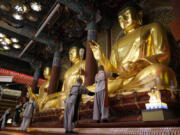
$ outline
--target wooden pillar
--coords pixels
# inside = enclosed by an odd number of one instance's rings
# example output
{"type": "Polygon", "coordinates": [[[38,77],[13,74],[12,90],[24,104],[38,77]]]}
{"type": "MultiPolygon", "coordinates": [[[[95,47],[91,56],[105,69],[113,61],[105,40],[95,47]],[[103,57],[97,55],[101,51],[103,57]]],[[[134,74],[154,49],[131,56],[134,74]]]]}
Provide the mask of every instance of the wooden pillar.
{"type": "Polygon", "coordinates": [[[34,73],[32,84],[31,86],[33,94],[35,91],[35,90],[37,87],[39,76],[40,69],[38,68],[37,67],[34,73]]]}
{"type": "Polygon", "coordinates": [[[111,53],[111,29],[110,28],[106,30],[107,40],[107,47],[106,45],[107,52],[107,56],[109,60],[111,53]]]}
{"type": "Polygon", "coordinates": [[[51,94],[57,91],[56,88],[57,90],[59,80],[60,68],[60,51],[56,51],[54,54],[53,62],[52,67],[51,73],[50,82],[48,90],[48,94],[51,94]]]}
{"type": "Polygon", "coordinates": [[[171,2],[171,4],[173,8],[174,14],[176,18],[180,18],[180,0],[170,0],[171,2]]]}
{"type": "Polygon", "coordinates": [[[21,89],[21,93],[20,102],[23,103],[27,102],[26,93],[27,95],[27,90],[26,86],[23,86],[21,89]]]}
{"type": "Polygon", "coordinates": [[[174,37],[177,42],[180,42],[180,0],[171,0],[171,2],[173,9],[175,17],[175,21],[174,19],[169,25],[171,31],[174,37]]]}
{"type": "Polygon", "coordinates": [[[88,33],[87,37],[86,52],[86,57],[85,72],[85,86],[88,86],[93,84],[94,83],[94,79],[96,72],[96,60],[94,58],[93,53],[91,49],[88,41],[92,40],[97,41],[97,36],[96,23],[94,21],[90,22],[87,26],[87,28],[86,28],[88,33]]]}

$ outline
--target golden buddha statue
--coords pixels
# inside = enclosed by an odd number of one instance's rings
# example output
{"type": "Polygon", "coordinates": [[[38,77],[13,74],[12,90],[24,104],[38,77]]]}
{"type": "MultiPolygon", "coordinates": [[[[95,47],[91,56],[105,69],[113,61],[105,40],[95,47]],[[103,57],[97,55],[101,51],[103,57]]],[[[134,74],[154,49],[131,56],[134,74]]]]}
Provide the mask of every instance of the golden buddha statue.
{"type": "Polygon", "coordinates": [[[64,104],[63,97],[63,93],[59,92],[48,95],[48,90],[50,82],[50,78],[51,70],[49,67],[46,67],[44,70],[43,74],[45,79],[47,79],[45,83],[44,83],[40,86],[38,95],[34,94],[32,91],[31,87],[29,85],[28,88],[28,92],[30,96],[31,97],[29,98],[34,97],[35,100],[38,106],[38,110],[40,111],[44,111],[50,109],[61,108],[61,105],[63,108],[64,104]]]}
{"type": "Polygon", "coordinates": [[[70,47],[69,54],[69,60],[74,64],[65,72],[63,85],[62,88],[62,92],[64,92],[66,97],[67,97],[72,86],[72,85],[76,84],[78,76],[79,78],[80,76],[83,80],[84,83],[84,75],[80,75],[81,70],[85,70],[85,62],[86,61],[82,60],[83,54],[82,55],[80,58],[79,52],[79,48],[75,46],[74,45],[71,49],[70,47]]]}
{"type": "Polygon", "coordinates": [[[86,61],[82,60],[83,56],[83,54],[79,55],[79,51],[78,47],[73,46],[69,51],[69,58],[72,63],[73,63],[72,67],[71,67],[65,72],[63,86],[62,85],[62,90],[59,92],[48,95],[47,94],[47,90],[49,86],[50,76],[50,70],[47,70],[45,67],[44,73],[44,77],[48,80],[40,87],[39,92],[39,96],[37,96],[33,93],[30,87],[28,87],[29,95],[35,97],[37,103],[39,107],[39,111],[42,111],[55,108],[64,109],[64,101],[69,94],[69,92],[71,88],[77,81],[76,81],[78,77],[82,77],[84,81],[84,75],[81,75],[81,70],[82,72],[85,68],[85,62],[86,61]]]}
{"type": "MultiPolygon", "coordinates": [[[[143,26],[142,25],[142,12],[133,7],[127,7],[121,11],[118,15],[119,22],[122,29],[125,35],[114,44],[112,50],[110,60],[106,58],[101,49],[100,45],[94,41],[90,41],[90,46],[93,52],[94,57],[98,63],[98,65],[104,65],[105,71],[110,72],[118,73],[119,76],[116,78],[112,78],[108,79],[108,90],[109,96],[114,96],[118,93],[124,94],[128,94],[132,93],[135,89],[138,92],[147,91],[151,88],[155,86],[159,89],[163,89],[170,90],[172,85],[177,86],[176,78],[174,73],[168,66],[170,59],[170,55],[167,36],[161,25],[158,23],[153,23],[143,26]]],[[[85,103],[88,101],[87,97],[83,97],[85,103]]],[[[95,88],[94,86],[90,86],[89,89],[94,90],[95,88]]]]}
{"type": "Polygon", "coordinates": [[[27,87],[30,98],[33,97],[34,97],[35,100],[38,106],[39,111],[41,111],[43,108],[44,104],[47,99],[47,93],[50,81],[50,77],[51,69],[48,67],[47,66],[44,70],[43,74],[45,79],[47,79],[46,82],[45,82],[40,86],[39,90],[39,94],[38,96],[32,92],[32,90],[30,86],[27,87]]]}
{"type": "Polygon", "coordinates": [[[64,77],[64,79],[62,89],[60,92],[49,95],[48,96],[46,100],[47,101],[42,109],[45,110],[52,108],[57,108],[64,109],[65,106],[64,101],[67,97],[69,94],[70,90],[72,86],[72,85],[76,84],[77,81],[76,81],[78,77],[82,77],[84,81],[84,75],[81,75],[81,70],[82,72],[85,68],[85,61],[81,59],[83,59],[83,52],[80,57],[79,52],[79,48],[75,46],[73,46],[69,51],[69,60],[74,64],[65,72],[64,77]]]}

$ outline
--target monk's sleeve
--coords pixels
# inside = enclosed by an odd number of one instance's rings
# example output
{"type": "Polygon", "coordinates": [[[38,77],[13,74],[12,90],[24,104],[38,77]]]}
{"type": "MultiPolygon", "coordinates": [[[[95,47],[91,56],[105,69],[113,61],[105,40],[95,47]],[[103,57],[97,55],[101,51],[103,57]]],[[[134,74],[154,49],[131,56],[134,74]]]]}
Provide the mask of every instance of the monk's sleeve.
{"type": "Polygon", "coordinates": [[[92,96],[94,95],[94,92],[89,91],[86,87],[82,86],[81,87],[81,92],[82,94],[86,94],[92,96]]]}

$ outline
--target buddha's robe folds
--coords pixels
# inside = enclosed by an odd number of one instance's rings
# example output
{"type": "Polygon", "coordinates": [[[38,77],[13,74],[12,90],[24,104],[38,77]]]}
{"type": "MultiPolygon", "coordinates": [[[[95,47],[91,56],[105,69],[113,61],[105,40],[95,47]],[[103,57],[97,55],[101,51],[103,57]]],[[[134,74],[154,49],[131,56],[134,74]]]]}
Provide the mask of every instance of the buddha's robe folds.
{"type": "Polygon", "coordinates": [[[44,106],[43,110],[47,110],[51,108],[57,108],[64,109],[65,106],[64,101],[68,96],[71,88],[73,85],[77,83],[77,80],[80,76],[84,81],[84,76],[82,75],[80,75],[80,68],[85,69],[85,61],[79,61],[76,63],[65,72],[63,84],[62,89],[62,91],[49,95],[46,103],[44,106]]]}
{"type": "Polygon", "coordinates": [[[85,67],[85,61],[80,61],[76,63],[65,72],[63,85],[62,87],[62,91],[64,94],[65,98],[67,98],[69,94],[70,90],[73,85],[77,83],[77,80],[80,76],[84,81],[84,76],[82,75],[80,75],[80,69],[81,67],[84,71],[85,67]]]}

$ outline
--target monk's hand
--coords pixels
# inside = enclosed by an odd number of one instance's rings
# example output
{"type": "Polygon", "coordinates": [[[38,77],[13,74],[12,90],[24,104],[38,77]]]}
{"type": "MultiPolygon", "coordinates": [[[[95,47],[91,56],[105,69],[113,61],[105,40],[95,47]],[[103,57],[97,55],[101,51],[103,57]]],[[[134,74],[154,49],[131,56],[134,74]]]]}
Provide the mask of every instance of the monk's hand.
{"type": "Polygon", "coordinates": [[[92,40],[88,42],[90,43],[89,44],[94,56],[94,57],[97,61],[101,61],[102,60],[102,56],[103,54],[101,50],[101,48],[99,44],[93,40],[92,40]]]}
{"type": "Polygon", "coordinates": [[[89,90],[88,95],[93,96],[96,94],[94,92],[90,92],[89,90]]]}
{"type": "Polygon", "coordinates": [[[116,78],[116,77],[120,76],[116,73],[112,73],[112,77],[116,78]]]}

